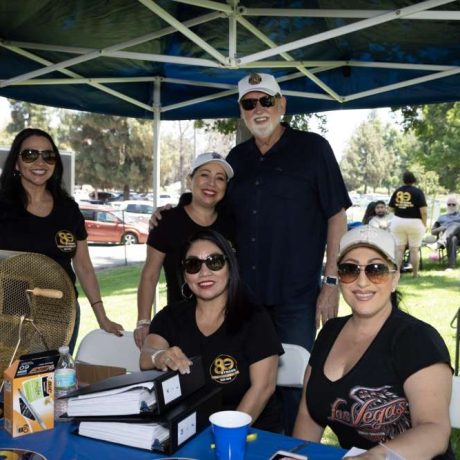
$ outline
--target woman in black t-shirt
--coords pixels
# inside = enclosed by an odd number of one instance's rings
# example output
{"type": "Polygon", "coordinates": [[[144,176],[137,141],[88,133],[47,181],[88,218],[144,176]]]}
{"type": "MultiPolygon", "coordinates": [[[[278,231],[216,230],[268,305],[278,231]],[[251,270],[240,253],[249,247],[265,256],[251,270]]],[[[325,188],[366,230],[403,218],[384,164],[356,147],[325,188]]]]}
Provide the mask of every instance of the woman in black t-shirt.
{"type": "Polygon", "coordinates": [[[197,233],[190,239],[182,253],[181,267],[190,299],[166,307],[155,315],[141,353],[140,364],[142,369],[178,370],[182,373],[188,373],[190,369],[189,356],[202,356],[207,383],[222,389],[224,409],[242,411],[248,413],[258,428],[274,431],[281,431],[280,416],[273,395],[276,385],[278,357],[283,351],[271,320],[265,309],[251,305],[244,294],[235,256],[229,242],[216,231],[206,230],[197,233]]]}
{"type": "Polygon", "coordinates": [[[417,278],[420,259],[419,250],[426,230],[427,220],[427,205],[424,193],[421,189],[415,187],[416,179],[412,172],[406,171],[403,175],[403,181],[404,185],[398,188],[393,194],[390,200],[389,205],[390,210],[394,213],[394,217],[391,222],[390,226],[390,230],[396,240],[397,248],[397,261],[399,268],[401,266],[406,248],[409,247],[409,260],[412,266],[412,276],[417,278]]]}
{"type": "Polygon", "coordinates": [[[353,458],[384,460],[389,448],[405,459],[455,459],[449,444],[450,427],[449,406],[452,384],[452,372],[448,350],[439,333],[429,325],[399,310],[395,291],[400,277],[396,261],[396,246],[392,235],[385,230],[362,225],[346,233],[339,242],[338,273],[342,295],[353,312],[349,316],[330,319],[321,330],[315,343],[305,375],[304,392],[297,417],[293,436],[319,442],[326,426],[330,427],[338,437],[341,446],[348,449],[354,446],[370,451],[353,458]]]}
{"type": "MultiPolygon", "coordinates": [[[[106,315],[94,269],[90,259],[86,240],[87,236],[83,217],[76,203],[62,187],[63,164],[57,147],[49,134],[39,129],[26,128],[16,135],[4,165],[0,180],[0,249],[16,251],[34,252],[48,256],[60,264],[75,285],[76,278],[75,272],[95,314],[100,327],[108,332],[121,335],[122,326],[110,320],[106,315]]],[[[77,305],[76,321],[69,347],[72,352],[78,334],[79,310],[77,305]]]]}
{"type": "Polygon", "coordinates": [[[138,317],[134,337],[136,344],[140,349],[147,334],[150,323],[155,290],[163,266],[166,279],[168,304],[182,300],[182,296],[177,269],[180,260],[179,255],[182,245],[197,231],[209,228],[228,236],[229,226],[218,213],[216,207],[224,197],[228,182],[233,176],[233,170],[221,155],[211,152],[199,155],[192,163],[192,170],[187,179],[191,194],[191,201],[187,204],[163,211],[161,220],[156,227],[151,229],[147,243],[147,257],[141,275],[138,291],[138,317]]]}

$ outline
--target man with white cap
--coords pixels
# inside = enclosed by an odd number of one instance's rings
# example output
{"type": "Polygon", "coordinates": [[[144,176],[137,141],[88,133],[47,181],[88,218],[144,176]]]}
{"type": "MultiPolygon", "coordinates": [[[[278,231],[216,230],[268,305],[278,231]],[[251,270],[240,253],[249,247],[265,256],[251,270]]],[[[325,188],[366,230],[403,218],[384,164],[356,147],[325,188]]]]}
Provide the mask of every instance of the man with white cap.
{"type": "MultiPolygon", "coordinates": [[[[337,315],[338,297],[336,257],[340,238],[346,231],[346,209],[351,205],[338,164],[328,142],[317,134],[295,130],[280,122],[286,110],[286,101],[276,80],[271,74],[258,73],[247,76],[238,82],[240,114],[253,138],[234,147],[226,158],[236,173],[228,188],[225,202],[235,221],[237,250],[242,276],[249,287],[257,303],[265,306],[271,314],[282,342],[298,344],[310,350],[315,337],[315,327],[337,315]],[[323,285],[320,285],[325,247],[327,256],[323,273],[323,285]]],[[[291,402],[283,401],[286,419],[285,427],[288,434],[292,431],[300,395],[299,390],[294,398],[288,397],[291,402]]]]}

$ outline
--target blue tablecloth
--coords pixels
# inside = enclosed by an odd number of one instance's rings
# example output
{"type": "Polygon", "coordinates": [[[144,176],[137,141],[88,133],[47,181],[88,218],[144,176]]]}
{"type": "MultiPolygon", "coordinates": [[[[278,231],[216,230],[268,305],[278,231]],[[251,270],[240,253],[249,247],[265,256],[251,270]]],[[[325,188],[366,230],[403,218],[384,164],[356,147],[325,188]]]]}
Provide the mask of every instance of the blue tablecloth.
{"type": "MultiPolygon", "coordinates": [[[[211,448],[212,434],[209,427],[187,443],[172,456],[164,455],[83,437],[72,433],[77,430],[77,424],[61,422],[52,430],[28,435],[13,439],[4,429],[2,424],[0,428],[0,448],[15,447],[34,451],[43,455],[49,460],[80,460],[111,459],[136,460],[184,457],[200,460],[215,460],[214,449],[211,448]]],[[[257,439],[248,443],[246,460],[268,460],[273,453],[280,449],[289,450],[301,444],[301,440],[259,430],[251,429],[251,432],[257,432],[257,439]]],[[[346,451],[341,449],[314,443],[310,443],[298,453],[307,455],[310,460],[338,460],[342,458],[346,451]]]]}

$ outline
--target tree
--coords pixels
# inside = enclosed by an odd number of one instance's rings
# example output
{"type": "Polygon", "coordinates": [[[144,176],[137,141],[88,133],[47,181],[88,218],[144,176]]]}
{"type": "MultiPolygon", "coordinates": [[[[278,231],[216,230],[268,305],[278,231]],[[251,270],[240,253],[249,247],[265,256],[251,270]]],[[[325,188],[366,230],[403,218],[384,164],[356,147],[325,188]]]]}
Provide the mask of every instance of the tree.
{"type": "Polygon", "coordinates": [[[385,144],[385,131],[389,130],[389,126],[384,126],[374,110],[367,120],[359,125],[351,138],[350,142],[341,162],[341,167],[343,176],[348,189],[353,190],[362,187],[366,194],[368,186],[374,189],[384,185],[384,179],[389,171],[394,167],[395,158],[387,148],[385,144]]]}
{"type": "Polygon", "coordinates": [[[400,110],[403,117],[402,124],[406,132],[413,132],[419,141],[418,148],[411,153],[414,161],[418,162],[428,171],[433,171],[438,174],[440,184],[449,190],[457,190],[460,186],[460,102],[454,103],[438,104],[410,107],[404,107],[400,110]]]}
{"type": "Polygon", "coordinates": [[[88,183],[97,188],[122,188],[127,199],[130,189],[143,190],[150,189],[152,182],[152,137],[150,129],[150,123],[126,118],[100,115],[81,112],[67,113],[64,118],[64,123],[68,126],[66,137],[72,148],[76,153],[76,180],[80,183],[88,183]]]}
{"type": "Polygon", "coordinates": [[[43,129],[53,135],[52,128],[50,128],[53,109],[40,105],[9,99],[8,101],[10,105],[11,115],[11,121],[6,128],[7,132],[14,136],[23,129],[31,127],[43,129]]]}

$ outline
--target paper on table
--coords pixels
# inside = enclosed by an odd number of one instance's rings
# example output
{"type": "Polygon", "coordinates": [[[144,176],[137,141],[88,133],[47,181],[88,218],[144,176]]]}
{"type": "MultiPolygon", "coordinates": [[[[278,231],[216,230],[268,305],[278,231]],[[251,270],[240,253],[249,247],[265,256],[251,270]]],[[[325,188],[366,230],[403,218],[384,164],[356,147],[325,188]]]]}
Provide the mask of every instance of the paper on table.
{"type": "Polygon", "coordinates": [[[154,423],[143,424],[137,423],[105,422],[80,422],[79,429],[79,434],[84,436],[115,443],[148,450],[152,450],[153,447],[158,446],[165,442],[169,437],[169,430],[160,424],[154,423]]]}
{"type": "Polygon", "coordinates": [[[69,417],[84,416],[121,415],[137,414],[141,412],[151,410],[156,402],[156,397],[153,388],[153,382],[140,383],[121,388],[83,395],[75,397],[69,399],[67,412],[69,417]]]}

